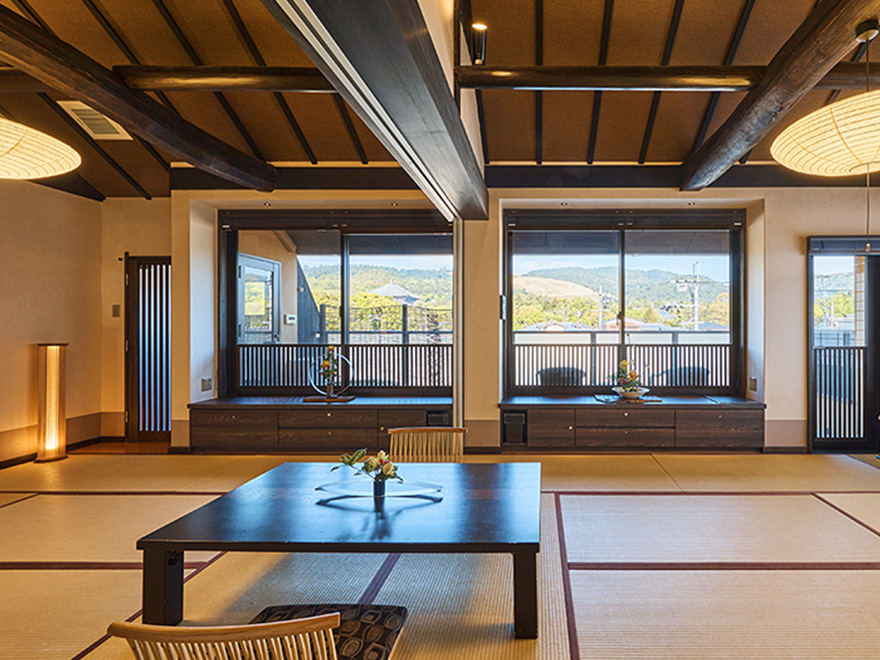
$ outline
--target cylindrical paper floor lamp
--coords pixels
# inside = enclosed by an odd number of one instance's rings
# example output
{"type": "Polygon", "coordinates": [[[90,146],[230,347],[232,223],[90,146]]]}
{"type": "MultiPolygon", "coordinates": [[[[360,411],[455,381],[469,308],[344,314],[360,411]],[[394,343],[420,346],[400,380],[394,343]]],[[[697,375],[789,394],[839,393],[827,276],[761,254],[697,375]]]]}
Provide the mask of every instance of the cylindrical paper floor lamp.
{"type": "Polygon", "coordinates": [[[65,405],[66,383],[66,358],[67,344],[39,344],[39,366],[38,447],[36,460],[40,462],[57,460],[66,458],[66,414],[65,405]]]}

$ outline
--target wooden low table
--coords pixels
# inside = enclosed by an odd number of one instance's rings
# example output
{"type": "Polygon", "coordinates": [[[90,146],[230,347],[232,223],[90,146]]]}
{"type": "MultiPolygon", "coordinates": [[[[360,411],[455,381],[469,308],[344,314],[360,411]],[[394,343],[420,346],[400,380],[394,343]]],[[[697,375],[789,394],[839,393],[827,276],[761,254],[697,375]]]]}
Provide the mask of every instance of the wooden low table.
{"type": "Polygon", "coordinates": [[[144,551],[143,592],[143,622],[151,624],[176,625],[183,617],[184,551],[235,551],[359,553],[511,553],[513,557],[514,602],[514,626],[516,638],[537,638],[537,554],[540,548],[540,463],[465,464],[400,464],[400,474],[410,483],[425,482],[443,485],[440,502],[420,497],[385,497],[382,511],[375,511],[373,498],[346,498],[315,489],[318,485],[351,478],[353,472],[345,467],[331,474],[332,463],[285,463],[137,541],[137,548],[144,551]],[[376,519],[377,525],[364,524],[364,520],[376,519]]]}

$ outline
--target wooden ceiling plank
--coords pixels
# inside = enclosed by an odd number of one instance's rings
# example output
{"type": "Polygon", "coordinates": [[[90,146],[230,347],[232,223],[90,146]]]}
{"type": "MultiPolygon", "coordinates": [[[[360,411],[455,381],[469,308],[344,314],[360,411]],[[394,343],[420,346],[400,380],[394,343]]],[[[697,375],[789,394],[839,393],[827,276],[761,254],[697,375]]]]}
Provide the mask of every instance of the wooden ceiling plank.
{"type": "MultiPolygon", "coordinates": [[[[142,196],[149,201],[153,197],[114,159],[63,109],[47,94],[41,93],[38,95],[44,102],[51,109],[72,129],[83,139],[87,142],[92,149],[102,158],[142,196]]],[[[5,41],[0,43],[0,45],[4,45],[5,41]]]]}
{"type": "Polygon", "coordinates": [[[488,217],[488,194],[479,164],[463,125],[453,95],[417,0],[363,0],[351,3],[330,3],[317,0],[262,0],[263,4],[296,41],[437,208],[447,218],[484,219],[488,217]]]}
{"type": "MultiPolygon", "coordinates": [[[[676,0],[674,7],[661,64],[661,66],[667,66],[670,60],[682,13],[684,0],[676,0]]],[[[653,94],[652,101],[638,160],[639,165],[646,163],[646,158],[662,92],[657,91],[653,94]]]]}
{"type": "MultiPolygon", "coordinates": [[[[543,63],[544,37],[544,4],[543,0],[535,0],[535,65],[540,67],[543,63]]],[[[535,96],[535,158],[536,164],[542,164],[543,160],[543,99],[541,91],[536,91],[535,96]]]]}
{"type": "MultiPolygon", "coordinates": [[[[240,15],[232,0],[222,0],[227,13],[237,33],[244,42],[247,49],[258,66],[265,67],[266,62],[240,15]]],[[[317,159],[301,127],[288,103],[280,92],[272,91],[274,99],[311,163],[317,165],[317,159]]],[[[326,84],[326,79],[316,70],[314,71],[326,84]]]]}
{"type": "MultiPolygon", "coordinates": [[[[601,111],[602,91],[596,91],[593,100],[587,155],[587,163],[591,165],[594,161],[596,144],[598,132],[599,117],[601,111]]],[[[614,0],[605,0],[604,5],[603,23],[600,40],[599,59],[598,63],[600,67],[604,66],[607,61],[608,49],[612,20],[614,0]]]]}
{"type": "Polygon", "coordinates": [[[697,190],[708,186],[726,171],[745,153],[757,145],[767,134],[806,93],[854,47],[855,27],[863,20],[877,16],[880,11],[880,0],[826,0],[819,4],[773,58],[757,88],[751,91],[722,125],[709,139],[682,164],[682,189],[697,190]]]}
{"type": "MultiPolygon", "coordinates": [[[[244,186],[265,190],[274,189],[275,168],[235,149],[188,122],[142,92],[128,89],[117,76],[84,54],[5,7],[0,8],[0,54],[13,65],[61,92],[86,103],[157,146],[197,167],[244,186]]],[[[53,100],[46,98],[65,118],[71,119],[53,100]]]]}
{"type": "MultiPolygon", "coordinates": [[[[202,60],[168,9],[163,0],[152,0],[153,4],[179,43],[183,48],[194,65],[204,65],[202,60]]],[[[225,97],[221,92],[214,92],[214,96],[220,104],[222,109],[246,143],[257,159],[264,160],[260,149],[246,128],[225,97]]]]}
{"type": "MultiPolygon", "coordinates": [[[[755,0],[746,0],[746,3],[740,16],[737,27],[726,55],[724,64],[728,66],[732,65],[734,59],[743,35],[751,15],[755,0]]],[[[714,115],[719,98],[719,92],[714,92],[711,97],[709,103],[694,144],[693,150],[698,149],[703,142],[714,115]]]]}

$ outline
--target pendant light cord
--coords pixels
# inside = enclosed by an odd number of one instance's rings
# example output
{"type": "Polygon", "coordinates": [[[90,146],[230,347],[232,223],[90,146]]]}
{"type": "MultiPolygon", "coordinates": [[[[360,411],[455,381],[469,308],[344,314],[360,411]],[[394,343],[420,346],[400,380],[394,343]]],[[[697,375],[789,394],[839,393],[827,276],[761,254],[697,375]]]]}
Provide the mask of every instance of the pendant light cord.
{"type": "MultiPolygon", "coordinates": [[[[871,252],[870,233],[870,208],[871,202],[870,191],[871,175],[870,162],[866,166],[866,252],[871,252]]],[[[866,93],[870,91],[870,48],[871,38],[865,42],[866,74],[866,93]]]]}

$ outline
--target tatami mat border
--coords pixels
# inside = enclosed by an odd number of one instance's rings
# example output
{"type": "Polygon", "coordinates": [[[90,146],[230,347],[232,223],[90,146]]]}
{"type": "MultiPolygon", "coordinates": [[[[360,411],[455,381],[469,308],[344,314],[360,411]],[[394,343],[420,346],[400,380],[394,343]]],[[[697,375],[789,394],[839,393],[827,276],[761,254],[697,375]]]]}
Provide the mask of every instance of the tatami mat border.
{"type": "MultiPolygon", "coordinates": [[[[32,570],[141,570],[144,565],[140,562],[91,562],[61,561],[36,561],[32,562],[22,561],[6,561],[0,563],[0,571],[7,570],[11,571],[32,570]]],[[[213,560],[202,562],[184,562],[184,568],[188,570],[199,570],[213,560]]]]}
{"type": "MultiPolygon", "coordinates": [[[[110,635],[105,634],[97,640],[71,658],[71,660],[80,660],[104,643],[110,639],[110,635]]],[[[185,584],[209,566],[224,556],[226,552],[222,551],[201,565],[188,575],[184,577],[183,583],[185,584]]],[[[142,615],[142,609],[140,609],[124,620],[128,622],[132,622],[142,615]]]]}
{"type": "Polygon", "coordinates": [[[554,492],[554,500],[558,540],[562,567],[562,578],[569,645],[570,660],[580,660],[580,654],[578,642],[573,596],[570,579],[568,562],[561,503],[561,496],[560,492],[554,492]]]}
{"type": "Polygon", "coordinates": [[[696,496],[703,497],[726,496],[736,496],[740,497],[751,496],[818,496],[819,493],[832,495],[837,494],[880,494],[880,490],[838,490],[822,489],[818,491],[645,491],[603,490],[592,491],[586,490],[582,491],[564,490],[541,490],[542,494],[548,494],[560,496],[656,496],[660,497],[671,496],[683,496],[687,497],[696,496]]]}
{"type": "Polygon", "coordinates": [[[111,491],[89,490],[80,491],[60,490],[39,490],[30,489],[26,490],[0,490],[0,494],[27,494],[51,496],[57,495],[60,496],[182,496],[222,496],[230,491],[189,491],[177,490],[163,491],[157,490],[153,491],[149,490],[129,491],[111,491]]]}
{"type": "MultiPolygon", "coordinates": [[[[20,494],[27,495],[23,497],[4,504],[0,504],[0,509],[16,504],[29,500],[38,495],[38,493],[32,491],[28,491],[20,494]]],[[[16,494],[15,492],[10,494],[16,494]]]]}
{"type": "MultiPolygon", "coordinates": [[[[844,509],[825,498],[820,494],[814,492],[814,497],[859,525],[876,535],[880,535],[880,531],[869,525],[844,509]]],[[[822,493],[833,494],[826,491],[822,491],[822,493]]],[[[867,495],[871,493],[863,493],[867,495]]]]}
{"type": "Polygon", "coordinates": [[[880,570],[880,562],[572,562],[567,564],[568,570],[591,571],[747,571],[843,571],[866,570],[871,571],[880,570]]]}

